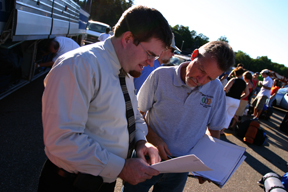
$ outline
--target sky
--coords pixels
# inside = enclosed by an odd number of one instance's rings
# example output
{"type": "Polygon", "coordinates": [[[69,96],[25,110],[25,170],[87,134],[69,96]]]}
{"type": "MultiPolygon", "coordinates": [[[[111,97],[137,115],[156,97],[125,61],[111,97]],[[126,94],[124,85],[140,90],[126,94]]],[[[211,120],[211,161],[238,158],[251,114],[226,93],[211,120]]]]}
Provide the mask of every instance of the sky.
{"type": "Polygon", "coordinates": [[[274,62],[288,66],[288,0],[204,0],[134,0],[134,5],[144,5],[155,8],[161,12],[167,20],[171,26],[179,25],[188,26],[190,31],[195,30],[199,34],[201,33],[209,38],[209,41],[217,40],[220,36],[226,36],[235,53],[239,50],[244,52],[252,58],[256,58],[259,56],[266,56],[274,62]]]}

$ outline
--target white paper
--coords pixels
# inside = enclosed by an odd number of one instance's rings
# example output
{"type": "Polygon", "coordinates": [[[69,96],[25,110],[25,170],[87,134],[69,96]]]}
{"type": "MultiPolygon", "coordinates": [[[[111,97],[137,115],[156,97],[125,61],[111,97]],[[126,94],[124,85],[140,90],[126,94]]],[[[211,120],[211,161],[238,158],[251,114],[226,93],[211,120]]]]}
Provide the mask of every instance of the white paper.
{"type": "Polygon", "coordinates": [[[225,177],[231,173],[236,165],[243,155],[245,151],[245,148],[234,145],[230,143],[213,138],[211,137],[205,136],[199,140],[197,144],[193,149],[192,152],[198,156],[206,165],[213,169],[213,171],[209,172],[197,173],[203,175],[204,177],[211,178],[216,181],[218,182],[222,182],[225,177]]]}
{"type": "Polygon", "coordinates": [[[151,165],[151,167],[157,170],[161,173],[179,173],[183,172],[200,171],[211,171],[211,169],[204,164],[197,156],[193,155],[185,155],[187,156],[183,156],[176,158],[171,159],[166,161],[160,162],[156,164],[151,165]]]}
{"type": "Polygon", "coordinates": [[[223,187],[223,186],[228,180],[235,171],[245,159],[244,153],[246,149],[243,147],[238,146],[206,135],[199,140],[193,149],[192,152],[198,156],[206,165],[213,169],[213,171],[207,172],[197,171],[193,174],[202,176],[218,184],[219,187],[223,187]]]}

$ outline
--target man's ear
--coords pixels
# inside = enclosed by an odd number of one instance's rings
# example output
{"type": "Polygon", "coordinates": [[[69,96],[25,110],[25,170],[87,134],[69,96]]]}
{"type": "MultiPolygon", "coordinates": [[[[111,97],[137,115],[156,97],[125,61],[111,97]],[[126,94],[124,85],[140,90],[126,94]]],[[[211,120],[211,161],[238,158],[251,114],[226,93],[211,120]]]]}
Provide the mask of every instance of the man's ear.
{"type": "Polygon", "coordinates": [[[198,56],[199,52],[199,50],[197,49],[195,49],[192,54],[191,57],[191,61],[192,61],[198,56]]]}
{"type": "Polygon", "coordinates": [[[123,33],[121,41],[123,47],[125,48],[127,45],[128,44],[132,42],[132,44],[134,40],[133,35],[130,31],[126,31],[128,32],[123,33]]]}

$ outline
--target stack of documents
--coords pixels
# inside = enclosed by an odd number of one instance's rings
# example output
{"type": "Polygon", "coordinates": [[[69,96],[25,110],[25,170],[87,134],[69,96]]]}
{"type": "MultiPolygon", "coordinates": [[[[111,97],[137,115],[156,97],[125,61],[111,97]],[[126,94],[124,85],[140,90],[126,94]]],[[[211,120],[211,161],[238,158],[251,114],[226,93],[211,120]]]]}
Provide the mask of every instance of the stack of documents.
{"type": "Polygon", "coordinates": [[[244,153],[246,149],[241,147],[215,138],[205,135],[197,142],[192,151],[193,154],[179,157],[158,163],[150,166],[157,170],[161,173],[169,173],[192,172],[194,175],[209,179],[216,184],[217,184],[221,189],[231,176],[245,159],[244,153]]]}

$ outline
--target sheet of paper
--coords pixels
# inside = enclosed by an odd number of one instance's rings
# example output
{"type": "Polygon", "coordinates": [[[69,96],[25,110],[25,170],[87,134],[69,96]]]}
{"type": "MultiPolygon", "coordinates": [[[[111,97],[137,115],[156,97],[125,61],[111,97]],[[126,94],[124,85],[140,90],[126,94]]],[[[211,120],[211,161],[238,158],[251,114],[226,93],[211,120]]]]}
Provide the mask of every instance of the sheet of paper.
{"type": "Polygon", "coordinates": [[[153,168],[157,170],[161,173],[179,173],[183,172],[200,171],[208,171],[213,170],[208,167],[196,156],[192,154],[193,155],[180,156],[182,157],[175,158],[165,161],[152,165],[150,166],[153,168]]]}
{"type": "Polygon", "coordinates": [[[204,137],[200,139],[192,151],[195,154],[208,166],[214,170],[210,172],[197,172],[207,178],[209,178],[217,182],[221,183],[226,177],[230,175],[233,170],[238,162],[242,157],[245,151],[245,148],[217,139],[208,136],[204,136],[204,137]]]}

